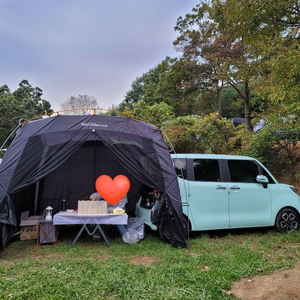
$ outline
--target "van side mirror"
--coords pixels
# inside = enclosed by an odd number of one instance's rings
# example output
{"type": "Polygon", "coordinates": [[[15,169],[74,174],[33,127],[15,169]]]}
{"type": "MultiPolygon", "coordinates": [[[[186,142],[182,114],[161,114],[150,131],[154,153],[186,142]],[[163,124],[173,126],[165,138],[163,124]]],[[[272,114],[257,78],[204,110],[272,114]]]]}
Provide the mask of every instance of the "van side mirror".
{"type": "Polygon", "coordinates": [[[267,183],[268,185],[269,181],[267,177],[263,175],[257,175],[256,180],[258,183],[262,183],[264,188],[267,188],[267,183]]]}

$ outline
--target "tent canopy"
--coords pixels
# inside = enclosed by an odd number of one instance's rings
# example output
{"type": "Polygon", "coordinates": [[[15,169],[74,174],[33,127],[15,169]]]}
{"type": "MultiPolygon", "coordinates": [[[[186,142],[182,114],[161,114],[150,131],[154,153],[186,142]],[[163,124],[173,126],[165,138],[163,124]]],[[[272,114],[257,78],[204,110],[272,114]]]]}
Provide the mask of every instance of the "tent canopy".
{"type": "Polygon", "coordinates": [[[165,226],[172,245],[178,247],[186,247],[186,242],[182,230],[183,213],[177,177],[172,165],[170,154],[159,129],[152,125],[131,118],[94,115],[76,116],[70,116],[62,115],[28,122],[19,129],[14,140],[8,149],[0,166],[0,222],[2,229],[2,245],[6,244],[17,229],[19,217],[22,211],[29,210],[31,214],[40,213],[50,204],[59,211],[61,200],[67,198],[70,193],[91,193],[95,191],[95,182],[98,177],[105,174],[113,177],[122,174],[129,178],[131,185],[128,195],[129,201],[127,207],[128,212],[134,212],[135,205],[138,200],[143,186],[161,191],[163,195],[160,204],[156,222],[157,226],[165,226]]]}

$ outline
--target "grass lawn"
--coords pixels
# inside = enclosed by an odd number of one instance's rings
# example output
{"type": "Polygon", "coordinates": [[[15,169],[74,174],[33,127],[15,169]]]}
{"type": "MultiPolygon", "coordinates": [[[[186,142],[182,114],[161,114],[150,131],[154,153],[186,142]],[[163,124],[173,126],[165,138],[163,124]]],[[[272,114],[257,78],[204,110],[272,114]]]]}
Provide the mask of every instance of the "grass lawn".
{"type": "Polygon", "coordinates": [[[70,244],[76,233],[72,231],[66,232],[59,237],[60,242],[56,246],[48,245],[42,245],[36,248],[36,240],[20,241],[9,244],[0,255],[0,299],[118,299],[194,299],[234,299],[233,295],[226,294],[233,282],[250,275],[267,274],[276,269],[285,269],[293,267],[294,262],[300,258],[300,231],[289,234],[280,234],[271,229],[267,230],[257,230],[231,231],[193,234],[188,241],[189,249],[175,249],[158,238],[155,233],[147,230],[145,239],[137,244],[125,244],[117,234],[110,234],[111,247],[109,249],[103,240],[93,240],[87,236],[82,236],[74,247],[70,249],[70,244]]]}

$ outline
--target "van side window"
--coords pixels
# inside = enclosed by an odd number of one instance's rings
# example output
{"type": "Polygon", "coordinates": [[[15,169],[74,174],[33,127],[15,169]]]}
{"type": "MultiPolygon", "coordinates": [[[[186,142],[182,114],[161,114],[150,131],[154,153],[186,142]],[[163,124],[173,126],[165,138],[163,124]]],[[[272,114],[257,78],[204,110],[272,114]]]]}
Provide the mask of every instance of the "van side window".
{"type": "Polygon", "coordinates": [[[173,163],[174,165],[175,171],[178,177],[185,179],[187,178],[187,172],[186,159],[175,159],[177,158],[173,159],[173,163]]]}
{"type": "Polygon", "coordinates": [[[218,160],[210,159],[197,159],[193,161],[194,177],[196,182],[197,181],[220,181],[220,175],[219,164],[218,160]]]}
{"type": "Polygon", "coordinates": [[[256,178],[259,173],[258,167],[254,162],[245,160],[246,161],[240,160],[229,160],[228,162],[228,166],[231,178],[231,182],[239,182],[252,183],[256,183],[256,178]]]}

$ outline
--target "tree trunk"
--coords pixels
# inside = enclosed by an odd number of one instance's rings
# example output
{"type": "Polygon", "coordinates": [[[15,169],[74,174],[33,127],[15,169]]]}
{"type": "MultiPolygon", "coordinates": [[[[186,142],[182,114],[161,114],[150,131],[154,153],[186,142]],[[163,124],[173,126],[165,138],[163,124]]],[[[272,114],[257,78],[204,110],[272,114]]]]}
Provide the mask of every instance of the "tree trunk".
{"type": "Polygon", "coordinates": [[[245,107],[245,122],[248,130],[252,130],[251,126],[250,113],[250,93],[248,83],[246,80],[245,85],[245,95],[244,99],[245,103],[244,109],[245,107]]]}
{"type": "Polygon", "coordinates": [[[244,91],[241,90],[237,84],[231,81],[230,84],[242,97],[244,100],[245,105],[244,106],[245,118],[245,122],[248,130],[252,130],[251,126],[250,113],[250,92],[248,84],[248,81],[245,81],[244,86],[244,91]]]}
{"type": "Polygon", "coordinates": [[[222,87],[220,87],[219,82],[217,79],[215,84],[216,86],[217,95],[218,107],[217,112],[221,114],[221,108],[222,110],[221,103],[221,93],[222,87]]]}

